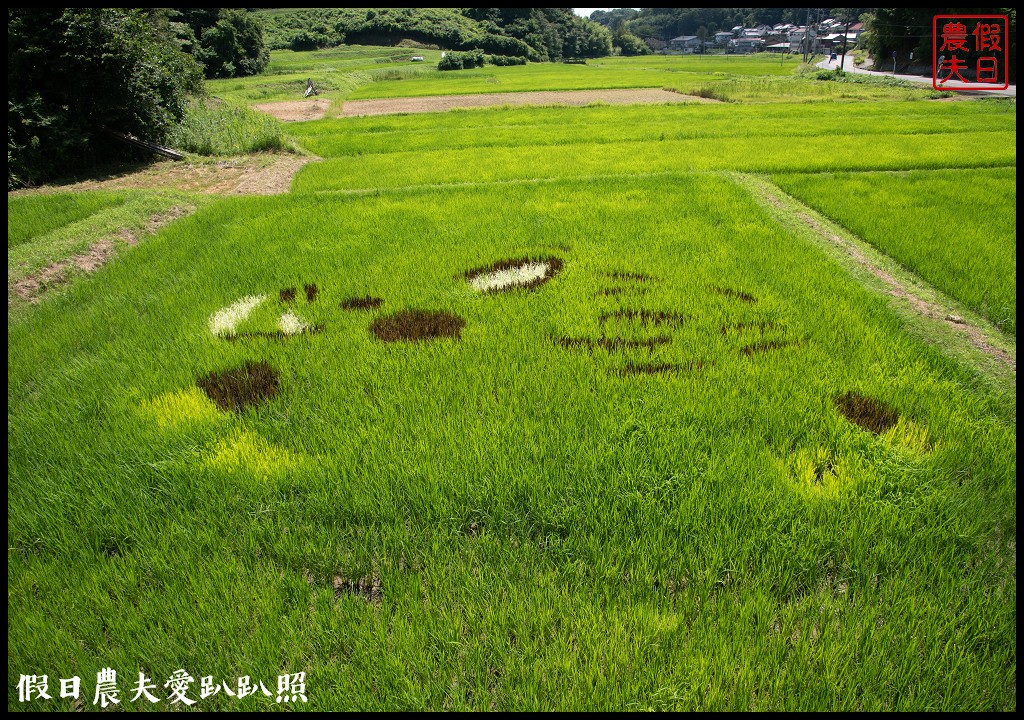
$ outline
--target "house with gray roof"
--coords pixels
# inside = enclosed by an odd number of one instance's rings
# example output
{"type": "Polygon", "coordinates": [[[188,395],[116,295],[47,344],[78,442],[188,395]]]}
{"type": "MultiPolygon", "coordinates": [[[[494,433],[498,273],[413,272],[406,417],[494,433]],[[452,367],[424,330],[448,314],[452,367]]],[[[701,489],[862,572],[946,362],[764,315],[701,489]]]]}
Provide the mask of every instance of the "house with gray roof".
{"type": "Polygon", "coordinates": [[[700,52],[702,43],[699,37],[695,36],[684,36],[675,37],[669,41],[670,49],[674,51],[680,51],[684,53],[691,53],[700,52]]]}

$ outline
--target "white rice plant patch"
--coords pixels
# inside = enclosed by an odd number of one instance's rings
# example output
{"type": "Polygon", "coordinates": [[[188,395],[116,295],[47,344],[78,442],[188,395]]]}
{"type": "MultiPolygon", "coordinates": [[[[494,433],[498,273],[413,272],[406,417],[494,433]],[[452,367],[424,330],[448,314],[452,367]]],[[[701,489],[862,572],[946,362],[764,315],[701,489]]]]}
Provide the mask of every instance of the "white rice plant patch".
{"type": "Polygon", "coordinates": [[[209,324],[210,332],[217,337],[223,337],[235,334],[237,326],[249,316],[253,310],[266,300],[265,294],[258,296],[245,296],[231,305],[217,311],[210,317],[209,324]]]}
{"type": "Polygon", "coordinates": [[[522,286],[542,278],[548,273],[549,263],[529,263],[517,267],[485,273],[473,278],[470,283],[474,289],[481,291],[499,290],[514,286],[522,286]]]}
{"type": "Polygon", "coordinates": [[[308,329],[309,325],[302,320],[297,316],[291,312],[287,312],[280,317],[279,326],[282,333],[287,336],[301,333],[308,329]]]}
{"type": "Polygon", "coordinates": [[[465,277],[473,288],[480,292],[490,292],[522,288],[535,288],[547,281],[561,269],[562,263],[558,258],[537,259],[523,258],[522,259],[501,261],[488,266],[466,272],[465,277]]]}

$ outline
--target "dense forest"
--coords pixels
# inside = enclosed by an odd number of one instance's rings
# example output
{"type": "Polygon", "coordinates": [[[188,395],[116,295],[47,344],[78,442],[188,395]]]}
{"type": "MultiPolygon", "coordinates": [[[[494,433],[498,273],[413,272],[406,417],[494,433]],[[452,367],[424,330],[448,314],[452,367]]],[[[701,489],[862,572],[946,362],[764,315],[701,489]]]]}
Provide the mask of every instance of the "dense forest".
{"type": "Polygon", "coordinates": [[[555,61],[572,58],[602,57],[612,53],[611,33],[601,25],[577,16],[568,8],[393,8],[359,9],[316,8],[291,11],[267,11],[259,14],[264,23],[268,44],[271,49],[305,50],[336,46],[343,43],[392,45],[402,40],[412,40],[452,50],[480,50],[499,55],[525,57],[532,61],[555,61]]]}

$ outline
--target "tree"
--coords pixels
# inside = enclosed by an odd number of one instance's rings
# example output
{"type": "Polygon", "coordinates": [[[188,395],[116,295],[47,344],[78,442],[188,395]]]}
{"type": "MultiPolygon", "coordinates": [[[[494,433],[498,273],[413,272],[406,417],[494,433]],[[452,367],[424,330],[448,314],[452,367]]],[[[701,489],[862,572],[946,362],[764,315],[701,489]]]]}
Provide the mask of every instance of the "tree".
{"type": "Polygon", "coordinates": [[[650,49],[644,41],[635,35],[623,30],[619,30],[613,37],[613,45],[619,48],[623,56],[636,56],[649,54],[650,49]]]}
{"type": "Polygon", "coordinates": [[[111,8],[17,8],[8,10],[8,187],[46,180],[61,173],[79,169],[119,151],[105,142],[101,131],[105,127],[135,134],[160,143],[184,114],[188,93],[203,93],[201,70],[193,58],[186,54],[151,19],[146,11],[111,8]]]}
{"type": "Polygon", "coordinates": [[[200,46],[199,57],[204,66],[206,77],[211,78],[238,77],[254,75],[263,71],[269,63],[269,53],[264,40],[262,27],[257,19],[246,11],[238,9],[221,9],[215,24],[202,30],[200,37],[200,46]]]}

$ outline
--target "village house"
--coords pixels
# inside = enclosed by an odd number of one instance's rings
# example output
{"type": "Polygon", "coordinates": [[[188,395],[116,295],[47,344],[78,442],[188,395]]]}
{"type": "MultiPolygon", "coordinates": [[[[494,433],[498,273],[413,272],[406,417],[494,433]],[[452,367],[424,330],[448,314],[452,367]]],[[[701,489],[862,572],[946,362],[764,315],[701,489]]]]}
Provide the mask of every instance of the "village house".
{"type": "Polygon", "coordinates": [[[669,41],[670,49],[673,51],[681,52],[685,54],[690,54],[700,52],[702,44],[702,42],[698,36],[687,36],[685,35],[674,38],[669,41]]]}
{"type": "Polygon", "coordinates": [[[735,36],[731,31],[719,31],[714,34],[714,45],[717,47],[725,47],[729,41],[735,36]]]}
{"type": "Polygon", "coordinates": [[[727,49],[727,53],[748,54],[761,50],[765,44],[760,38],[754,37],[742,37],[730,40],[727,49]]]}

